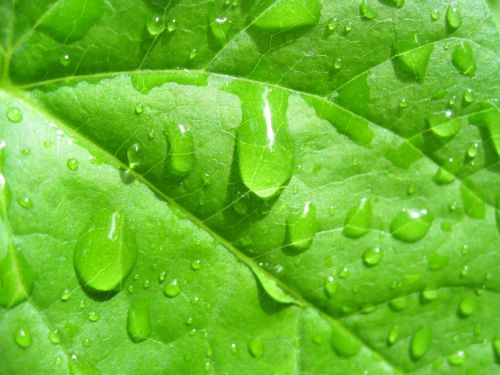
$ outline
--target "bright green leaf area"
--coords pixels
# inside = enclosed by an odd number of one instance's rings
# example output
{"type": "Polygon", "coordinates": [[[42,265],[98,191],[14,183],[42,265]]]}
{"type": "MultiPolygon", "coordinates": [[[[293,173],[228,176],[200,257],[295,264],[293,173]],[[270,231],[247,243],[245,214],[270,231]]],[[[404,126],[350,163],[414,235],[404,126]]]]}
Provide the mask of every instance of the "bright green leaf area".
{"type": "Polygon", "coordinates": [[[500,113],[500,46],[498,1],[308,0],[0,0],[0,375],[57,374],[469,374],[500,373],[500,113]]]}

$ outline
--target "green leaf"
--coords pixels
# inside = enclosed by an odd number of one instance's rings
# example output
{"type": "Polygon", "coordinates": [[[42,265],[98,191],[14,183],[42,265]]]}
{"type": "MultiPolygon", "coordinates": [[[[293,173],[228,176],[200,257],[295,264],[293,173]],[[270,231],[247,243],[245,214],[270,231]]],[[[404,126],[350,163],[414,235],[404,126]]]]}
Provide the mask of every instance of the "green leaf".
{"type": "Polygon", "coordinates": [[[0,266],[0,374],[365,374],[491,374],[499,372],[500,356],[500,267],[500,140],[498,100],[500,96],[498,6],[495,1],[417,2],[389,0],[332,1],[328,0],[177,1],[133,0],[4,0],[0,10],[0,266]]]}

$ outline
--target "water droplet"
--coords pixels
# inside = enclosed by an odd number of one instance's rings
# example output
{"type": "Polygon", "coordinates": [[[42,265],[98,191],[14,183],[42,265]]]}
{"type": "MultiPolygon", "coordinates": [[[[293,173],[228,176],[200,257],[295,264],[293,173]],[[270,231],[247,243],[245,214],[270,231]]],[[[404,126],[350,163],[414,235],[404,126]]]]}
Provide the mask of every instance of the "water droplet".
{"type": "Polygon", "coordinates": [[[361,16],[365,18],[366,19],[371,20],[377,17],[377,13],[373,8],[368,5],[367,0],[362,0],[360,6],[360,10],[361,16]]]}
{"type": "Polygon", "coordinates": [[[413,360],[417,360],[423,357],[430,348],[431,340],[431,332],[430,328],[426,326],[426,327],[421,328],[415,332],[411,339],[410,346],[410,350],[411,356],[413,360]]]}
{"type": "Polygon", "coordinates": [[[440,17],[439,11],[437,9],[433,9],[431,12],[431,19],[435,21],[439,19],[440,17]]]}
{"type": "Polygon", "coordinates": [[[429,60],[433,50],[433,44],[421,44],[416,34],[414,35],[397,41],[395,51],[396,53],[394,63],[395,63],[394,67],[397,73],[421,83],[424,81],[425,76],[429,60]]]}
{"type": "Polygon", "coordinates": [[[194,260],[191,264],[191,268],[196,271],[201,269],[201,260],[197,259],[198,260],[194,260]]]}
{"type": "Polygon", "coordinates": [[[139,144],[138,143],[134,143],[128,148],[127,153],[128,163],[130,168],[133,169],[139,166],[143,161],[144,156],[141,148],[139,144]]]}
{"type": "MultiPolygon", "coordinates": [[[[7,241],[7,252],[0,262],[0,306],[7,308],[10,308],[16,306],[27,299],[30,295],[35,282],[35,275],[22,254],[14,245],[11,241],[7,241]]],[[[1,172],[0,177],[2,177],[1,172]]]]}
{"type": "Polygon", "coordinates": [[[142,104],[138,103],[135,108],[135,113],[138,114],[138,115],[143,113],[144,112],[144,108],[142,104]]]}
{"type": "Polygon", "coordinates": [[[59,61],[62,66],[66,67],[70,65],[71,61],[70,55],[66,53],[61,56],[59,61]]]}
{"type": "Polygon", "coordinates": [[[340,326],[332,326],[331,336],[330,341],[331,346],[336,353],[340,356],[345,357],[351,357],[356,355],[360,351],[361,347],[361,343],[349,332],[344,328],[340,326]]]}
{"type": "Polygon", "coordinates": [[[166,277],[167,275],[165,271],[162,271],[159,276],[159,281],[162,282],[166,280],[166,277]]]}
{"type": "Polygon", "coordinates": [[[166,296],[172,298],[177,297],[180,293],[180,291],[177,280],[175,279],[169,283],[164,286],[163,291],[166,296]]]}
{"type": "Polygon", "coordinates": [[[204,371],[206,372],[210,372],[212,368],[212,365],[210,361],[206,361],[204,367],[204,371]]]}
{"type": "Polygon", "coordinates": [[[340,57],[335,59],[334,66],[335,70],[340,70],[342,67],[342,60],[340,57]]]}
{"type": "Polygon", "coordinates": [[[60,344],[61,340],[61,336],[58,330],[56,329],[51,331],[48,334],[48,339],[51,344],[56,345],[60,344]]]}
{"type": "Polygon", "coordinates": [[[475,158],[478,155],[479,151],[479,147],[480,147],[478,143],[470,143],[467,149],[467,156],[471,159],[475,158]]]}
{"type": "MultiPolygon", "coordinates": [[[[314,26],[319,20],[322,7],[320,0],[304,0],[300,1],[294,0],[285,0],[275,3],[272,7],[265,8],[260,11],[254,12],[255,16],[249,19],[249,24],[253,27],[269,32],[279,31],[303,27],[314,26]]],[[[266,6],[266,3],[262,3],[261,6],[266,6]]]]}
{"type": "Polygon", "coordinates": [[[335,17],[334,19],[330,19],[327,25],[327,29],[330,33],[334,31],[336,31],[335,30],[337,26],[337,20],[335,17]]]}
{"type": "Polygon", "coordinates": [[[408,103],[406,99],[404,98],[403,98],[399,100],[398,104],[399,108],[400,108],[404,109],[408,107],[408,103]]]}
{"type": "Polygon", "coordinates": [[[151,36],[156,36],[162,33],[164,29],[164,24],[163,19],[159,16],[154,16],[148,20],[146,26],[148,31],[151,36]]]}
{"type": "Polygon", "coordinates": [[[452,366],[460,366],[464,364],[467,358],[467,357],[464,351],[459,351],[455,353],[450,355],[447,357],[448,363],[452,366]]]}
{"type": "Polygon", "coordinates": [[[449,261],[449,257],[445,255],[434,253],[429,256],[428,260],[428,264],[427,268],[430,270],[438,270],[443,268],[447,265],[449,261]]]}
{"type": "Polygon", "coordinates": [[[7,117],[10,121],[14,123],[18,123],[22,121],[23,117],[23,115],[21,111],[18,107],[9,107],[7,110],[7,117]]]}
{"type": "Polygon", "coordinates": [[[32,338],[31,334],[28,330],[24,328],[20,328],[14,333],[14,337],[15,341],[20,347],[25,348],[29,347],[32,343],[32,338]]]}
{"type": "Polygon", "coordinates": [[[98,321],[100,318],[100,317],[99,313],[95,312],[96,311],[92,311],[88,313],[88,317],[89,321],[94,322],[98,321]]]}
{"type": "Polygon", "coordinates": [[[415,194],[415,191],[416,189],[414,184],[410,184],[409,186],[408,184],[407,190],[407,194],[411,196],[411,195],[415,194]]]}
{"type": "Polygon", "coordinates": [[[372,216],[372,210],[370,201],[366,198],[362,198],[359,203],[356,207],[351,208],[347,215],[342,233],[346,236],[352,238],[358,238],[362,236],[368,232],[370,228],[372,216]]]}
{"type": "Polygon", "coordinates": [[[72,354],[69,361],[69,369],[71,375],[83,375],[81,374],[90,375],[98,375],[101,373],[88,362],[76,354],[72,354]]]}
{"type": "Polygon", "coordinates": [[[464,317],[468,317],[473,314],[476,310],[477,306],[476,301],[476,297],[472,294],[467,294],[461,301],[459,305],[459,312],[460,316],[464,317]]]}
{"type": "Polygon", "coordinates": [[[438,290],[427,287],[422,291],[421,297],[424,302],[429,302],[435,300],[438,296],[439,294],[438,290]]]}
{"type": "Polygon", "coordinates": [[[379,247],[371,247],[366,250],[363,255],[363,261],[365,265],[371,267],[376,265],[379,264],[383,256],[383,253],[379,247]]]}
{"type": "Polygon", "coordinates": [[[472,77],[476,74],[477,68],[475,62],[472,48],[470,44],[466,42],[460,42],[454,49],[452,55],[452,62],[456,69],[464,75],[472,77]]]}
{"type": "Polygon", "coordinates": [[[446,19],[447,27],[448,27],[450,31],[454,31],[458,29],[461,25],[462,21],[461,19],[461,15],[456,5],[454,4],[453,4],[448,7],[446,14],[446,19]]]}
{"type": "Polygon", "coordinates": [[[31,150],[28,148],[24,148],[21,150],[21,154],[24,156],[29,156],[31,154],[31,150]]]}
{"type": "Polygon", "coordinates": [[[474,192],[470,188],[463,184],[461,186],[461,195],[465,213],[470,217],[478,219],[483,219],[486,214],[486,205],[484,201],[474,192]]]}
{"type": "Polygon", "coordinates": [[[256,337],[248,344],[248,348],[251,355],[255,358],[262,358],[262,357],[264,353],[265,345],[264,340],[260,337],[256,337]]]}
{"type": "Polygon", "coordinates": [[[168,167],[171,172],[175,174],[184,175],[189,173],[193,170],[195,163],[194,143],[191,131],[189,127],[182,124],[177,124],[179,125],[166,127],[163,131],[169,142],[170,149],[168,167]]]}
{"type": "Polygon", "coordinates": [[[303,251],[309,248],[311,245],[318,228],[318,223],[316,217],[316,208],[309,200],[304,206],[300,213],[290,215],[287,219],[287,242],[290,247],[298,251],[303,251]]]}
{"type": "Polygon", "coordinates": [[[408,307],[409,301],[405,296],[400,296],[402,297],[399,297],[392,299],[389,303],[390,308],[396,312],[401,311],[408,307]]]}
{"type": "Polygon", "coordinates": [[[150,280],[146,279],[143,284],[144,289],[148,289],[151,285],[151,284],[150,280]]]}
{"type": "Polygon", "coordinates": [[[344,267],[341,271],[340,270],[339,277],[344,279],[348,277],[349,277],[350,272],[348,267],[344,267]]]}
{"type": "Polygon", "coordinates": [[[451,183],[455,181],[455,177],[452,173],[445,169],[441,167],[439,167],[436,173],[433,177],[433,181],[437,183],[439,185],[446,185],[451,183]]]}
{"type": "Polygon", "coordinates": [[[193,48],[190,53],[190,57],[189,55],[190,60],[192,60],[197,56],[198,52],[199,51],[195,48],[193,48]]]}
{"type": "Polygon", "coordinates": [[[71,290],[67,289],[64,289],[63,294],[62,292],[61,299],[62,301],[66,301],[70,299],[72,293],[71,290]]]}
{"type": "Polygon", "coordinates": [[[150,335],[152,331],[150,316],[150,306],[148,301],[140,300],[132,303],[128,310],[127,321],[127,330],[128,334],[132,341],[137,342],[141,342],[147,339],[150,335]]]}
{"type": "Polygon", "coordinates": [[[31,209],[33,205],[31,199],[27,197],[21,197],[17,199],[18,204],[22,207],[26,209],[31,209]]]}
{"type": "Polygon", "coordinates": [[[426,121],[429,127],[433,134],[439,138],[444,139],[448,139],[456,135],[461,129],[463,125],[465,120],[462,118],[453,118],[453,112],[450,110],[446,110],[446,111],[433,114],[427,117],[426,121]]]}
{"type": "Polygon", "coordinates": [[[470,104],[475,101],[475,96],[473,90],[471,89],[466,89],[463,96],[463,101],[465,105],[470,104]]]}
{"type": "Polygon", "coordinates": [[[90,347],[92,345],[92,341],[89,339],[87,338],[82,341],[82,345],[85,347],[90,347]]]}
{"type": "Polygon", "coordinates": [[[388,334],[387,339],[387,343],[390,345],[392,345],[396,343],[400,336],[401,332],[400,327],[397,325],[393,325],[395,326],[392,326],[388,334]]]}
{"type": "Polygon", "coordinates": [[[349,22],[345,25],[344,32],[345,34],[349,34],[352,30],[353,27],[351,22],[349,22]]]}
{"type": "Polygon", "coordinates": [[[426,210],[407,210],[405,209],[395,216],[391,223],[390,228],[391,234],[397,239],[406,242],[416,242],[425,236],[431,227],[433,220],[433,215],[426,210]]]}
{"type": "Polygon", "coordinates": [[[324,283],[324,287],[326,295],[331,298],[332,297],[337,293],[338,288],[338,284],[335,280],[334,276],[329,276],[325,279],[324,283]]]}
{"type": "Polygon", "coordinates": [[[231,20],[227,17],[217,17],[214,21],[210,23],[210,30],[212,35],[219,45],[223,45],[227,44],[229,38],[228,35],[232,26],[231,20]]]}
{"type": "Polygon", "coordinates": [[[81,282],[84,286],[99,292],[112,291],[122,286],[123,281],[135,265],[137,253],[135,242],[131,233],[128,229],[125,215],[121,210],[111,213],[104,211],[95,216],[88,227],[84,229],[77,242],[74,254],[74,266],[81,282]]]}
{"type": "Polygon", "coordinates": [[[171,19],[167,24],[167,31],[170,33],[174,32],[177,28],[177,23],[176,19],[171,19]]]}
{"type": "Polygon", "coordinates": [[[71,158],[69,160],[68,158],[66,165],[67,163],[67,168],[72,171],[76,171],[78,169],[79,165],[79,161],[77,159],[71,158]]]}
{"type": "Polygon", "coordinates": [[[231,343],[231,351],[232,353],[236,353],[238,352],[238,348],[236,343],[231,343]]]}

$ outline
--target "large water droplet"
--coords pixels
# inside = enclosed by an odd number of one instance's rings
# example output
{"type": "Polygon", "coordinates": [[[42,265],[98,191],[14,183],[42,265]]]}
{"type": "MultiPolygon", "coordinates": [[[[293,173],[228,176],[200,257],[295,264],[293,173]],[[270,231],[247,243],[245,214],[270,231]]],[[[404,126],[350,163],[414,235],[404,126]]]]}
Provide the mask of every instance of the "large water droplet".
{"type": "Polygon", "coordinates": [[[107,212],[101,212],[94,217],[91,223],[80,236],[77,242],[74,254],[74,263],[75,269],[80,279],[84,286],[100,292],[115,290],[122,286],[123,281],[135,265],[137,251],[135,247],[135,243],[127,227],[125,214],[121,211],[117,211],[110,214],[107,212]]]}
{"type": "Polygon", "coordinates": [[[15,123],[19,123],[23,119],[23,115],[21,111],[18,107],[9,107],[7,110],[7,117],[11,122],[15,123]]]}
{"type": "Polygon", "coordinates": [[[154,16],[151,18],[147,20],[146,26],[148,31],[151,36],[156,36],[160,34],[164,31],[164,27],[165,27],[163,19],[159,16],[154,16]]]}
{"type": "Polygon", "coordinates": [[[253,17],[250,18],[250,25],[265,31],[278,31],[300,27],[313,26],[319,21],[322,6],[320,0],[282,0],[270,6],[270,1],[263,1],[252,11],[253,17]]]}
{"type": "Polygon", "coordinates": [[[316,208],[309,200],[304,206],[300,213],[290,215],[287,219],[287,244],[292,248],[299,251],[303,251],[309,248],[318,229],[318,223],[316,217],[316,208]]]}
{"type": "Polygon", "coordinates": [[[15,306],[26,300],[31,294],[35,281],[35,275],[31,268],[19,250],[9,241],[6,255],[4,257],[0,262],[0,306],[7,308],[10,308],[15,306]]]}
{"type": "Polygon", "coordinates": [[[351,208],[347,215],[342,233],[346,236],[352,238],[357,238],[362,236],[367,233],[370,229],[371,222],[372,216],[372,210],[370,201],[366,198],[362,198],[357,206],[351,208]]]}
{"type": "Polygon", "coordinates": [[[180,289],[178,285],[176,278],[169,283],[165,284],[164,288],[163,289],[164,294],[168,297],[171,298],[177,297],[180,293],[180,289]]]}
{"type": "Polygon", "coordinates": [[[461,15],[456,5],[454,4],[453,4],[448,7],[446,14],[446,20],[447,26],[450,31],[454,31],[458,29],[461,25],[462,21],[461,19],[461,15]]]}
{"type": "Polygon", "coordinates": [[[405,76],[413,79],[419,82],[423,82],[426,72],[429,60],[433,50],[433,44],[426,44],[421,46],[416,33],[415,35],[401,40],[397,42],[395,50],[396,54],[394,63],[396,68],[405,76]]]}
{"type": "Polygon", "coordinates": [[[138,143],[134,143],[128,148],[127,152],[127,156],[129,168],[133,169],[139,166],[143,161],[144,156],[141,148],[139,144],[138,143]]]}
{"type": "Polygon", "coordinates": [[[470,217],[478,219],[483,219],[486,214],[486,205],[484,201],[477,193],[472,191],[471,189],[462,183],[461,188],[461,195],[465,213],[470,217]]]}
{"type": "Polygon", "coordinates": [[[260,358],[264,355],[265,345],[264,341],[261,337],[257,337],[250,341],[249,345],[248,343],[248,348],[251,355],[255,358],[260,358]]]}
{"type": "Polygon", "coordinates": [[[30,331],[24,328],[20,328],[14,333],[14,337],[15,341],[20,347],[25,348],[29,347],[32,343],[32,337],[30,331]]]}
{"type": "Polygon", "coordinates": [[[176,124],[178,125],[165,127],[164,131],[169,143],[169,149],[168,168],[172,173],[182,175],[189,174],[194,168],[196,157],[195,159],[194,143],[192,133],[189,127],[183,124],[176,124]]]}
{"type": "Polygon", "coordinates": [[[390,229],[392,235],[399,240],[406,242],[416,242],[425,236],[431,227],[433,220],[433,215],[424,209],[422,210],[403,210],[398,214],[395,217],[391,222],[390,229]]]}
{"type": "Polygon", "coordinates": [[[373,19],[377,17],[377,13],[373,8],[368,5],[367,0],[362,0],[360,6],[360,12],[362,17],[369,20],[373,19]]]}
{"type": "Polygon", "coordinates": [[[237,138],[237,148],[239,169],[242,180],[249,190],[262,198],[268,198],[276,195],[284,188],[292,176],[294,156],[294,146],[291,138],[288,133],[286,115],[288,103],[288,93],[282,90],[266,88],[235,81],[228,88],[231,92],[235,93],[240,97],[242,104],[242,122],[236,130],[237,138]]]}
{"type": "Polygon", "coordinates": [[[393,325],[395,326],[392,326],[388,334],[387,339],[387,343],[390,345],[392,345],[396,343],[400,336],[401,332],[400,327],[397,325],[393,325]]]}
{"type": "Polygon", "coordinates": [[[148,301],[134,301],[128,310],[127,323],[127,331],[130,338],[135,342],[141,342],[147,339],[150,335],[152,330],[151,326],[150,313],[150,306],[148,301]]]}
{"type": "Polygon", "coordinates": [[[346,357],[350,357],[355,356],[359,352],[361,348],[361,344],[357,338],[351,333],[344,328],[340,326],[333,326],[332,329],[330,343],[333,349],[339,356],[346,357]]]}
{"type": "Polygon", "coordinates": [[[452,62],[455,67],[463,74],[470,77],[474,76],[477,70],[471,45],[467,42],[462,42],[454,48],[452,55],[452,62]]]}
{"type": "Polygon", "coordinates": [[[475,312],[477,307],[476,298],[473,294],[467,294],[461,301],[459,305],[459,312],[460,316],[464,317],[468,317],[471,315],[475,312]]]}
{"type": "Polygon", "coordinates": [[[426,120],[429,127],[433,134],[439,138],[446,140],[456,135],[461,129],[464,124],[465,120],[464,118],[453,118],[453,112],[450,110],[446,110],[446,111],[433,114],[429,116],[426,120]]]}
{"type": "Polygon", "coordinates": [[[431,340],[431,332],[430,328],[426,326],[422,328],[415,332],[411,339],[410,346],[410,352],[412,359],[417,360],[423,357],[430,348],[431,340]]]}

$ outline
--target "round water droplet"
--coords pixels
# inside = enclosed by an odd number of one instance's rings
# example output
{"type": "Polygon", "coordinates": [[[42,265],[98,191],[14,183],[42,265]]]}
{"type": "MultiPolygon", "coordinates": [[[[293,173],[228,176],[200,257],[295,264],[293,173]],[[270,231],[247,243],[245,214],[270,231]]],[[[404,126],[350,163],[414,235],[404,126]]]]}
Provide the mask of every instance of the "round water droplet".
{"type": "Polygon", "coordinates": [[[59,61],[62,66],[66,67],[70,65],[71,59],[69,54],[66,53],[61,56],[59,61]]]}
{"type": "Polygon", "coordinates": [[[448,7],[446,14],[446,19],[447,27],[448,27],[450,31],[454,31],[458,29],[461,25],[462,21],[461,19],[461,15],[459,10],[455,4],[453,4],[448,7]]]}
{"type": "Polygon", "coordinates": [[[256,337],[248,344],[248,348],[251,355],[255,358],[260,358],[263,356],[265,347],[264,340],[260,337],[256,337]]]}
{"type": "Polygon", "coordinates": [[[55,345],[56,345],[60,344],[61,340],[61,336],[58,330],[57,329],[50,331],[48,334],[48,338],[49,342],[55,345]]]}
{"type": "Polygon", "coordinates": [[[151,36],[156,36],[162,33],[164,29],[164,23],[161,17],[159,16],[155,16],[150,19],[147,22],[146,26],[148,31],[151,36]]]}
{"type": "Polygon", "coordinates": [[[236,343],[231,343],[231,351],[232,353],[236,353],[238,352],[238,348],[236,343]]]}
{"type": "Polygon", "coordinates": [[[399,108],[400,108],[404,109],[408,107],[408,103],[406,99],[404,98],[403,98],[399,100],[398,104],[399,108]]]}
{"type": "Polygon", "coordinates": [[[26,209],[31,209],[33,205],[31,199],[27,197],[21,197],[17,199],[17,203],[22,207],[26,209]]]}
{"type": "Polygon", "coordinates": [[[194,260],[191,264],[191,268],[196,271],[201,269],[201,260],[197,259],[198,260],[194,260]]]}
{"type": "Polygon", "coordinates": [[[430,270],[439,270],[443,268],[447,265],[449,261],[449,257],[446,255],[441,254],[437,253],[434,253],[429,256],[427,268],[430,270]]]}
{"type": "Polygon", "coordinates": [[[437,9],[433,9],[431,12],[431,19],[435,21],[439,19],[440,17],[439,11],[437,9]]]}
{"type": "Polygon", "coordinates": [[[166,277],[167,275],[165,271],[162,271],[159,276],[159,281],[162,282],[166,280],[166,277]]]}
{"type": "Polygon", "coordinates": [[[357,238],[362,236],[368,232],[370,228],[372,216],[372,210],[370,201],[366,198],[362,198],[358,205],[350,210],[347,215],[342,233],[346,236],[352,238],[357,238]]]}
{"type": "Polygon", "coordinates": [[[144,300],[139,300],[132,303],[128,310],[127,321],[127,332],[132,341],[137,342],[141,342],[147,339],[150,335],[152,331],[150,316],[150,306],[148,301],[144,300]]]}
{"type": "Polygon", "coordinates": [[[28,330],[24,328],[20,328],[14,333],[14,337],[15,341],[20,347],[25,348],[29,347],[32,343],[32,338],[31,334],[28,330]]]}
{"type": "Polygon", "coordinates": [[[23,115],[21,111],[18,107],[9,107],[7,110],[7,117],[10,121],[14,123],[18,123],[22,121],[23,117],[23,115]]]}
{"type": "Polygon", "coordinates": [[[143,286],[146,290],[147,289],[151,286],[151,284],[150,280],[146,279],[143,284],[143,286]]]}
{"type": "Polygon", "coordinates": [[[397,239],[406,242],[416,242],[425,236],[431,227],[433,220],[433,215],[424,209],[425,210],[403,210],[398,214],[395,217],[392,221],[390,227],[391,234],[397,239]]]}
{"type": "Polygon", "coordinates": [[[421,297],[424,302],[429,302],[434,300],[437,298],[439,294],[438,290],[426,287],[422,292],[421,297]]]}
{"type": "Polygon", "coordinates": [[[347,267],[345,267],[340,271],[339,276],[339,277],[344,279],[348,277],[349,277],[350,273],[349,268],[347,267]]]}
{"type": "Polygon", "coordinates": [[[460,316],[464,317],[468,317],[472,315],[476,310],[477,306],[476,302],[476,298],[473,294],[469,294],[462,299],[459,305],[459,312],[460,316]]]}
{"type": "Polygon", "coordinates": [[[336,58],[335,62],[334,63],[334,67],[336,70],[340,70],[342,67],[342,59],[340,58],[336,58]]]}
{"type": "Polygon", "coordinates": [[[467,151],[467,156],[472,159],[476,157],[478,155],[479,151],[479,144],[477,143],[472,143],[468,146],[467,151]]]}
{"type": "Polygon", "coordinates": [[[177,23],[176,19],[171,19],[167,24],[167,31],[170,33],[174,32],[177,28],[177,23]]]}
{"type": "Polygon", "coordinates": [[[94,311],[88,313],[88,317],[89,321],[94,322],[98,321],[100,318],[100,317],[99,313],[98,313],[94,311]]]}
{"type": "Polygon", "coordinates": [[[309,200],[304,206],[300,213],[290,215],[287,219],[287,243],[290,248],[297,251],[304,251],[310,247],[318,229],[318,223],[316,217],[316,208],[309,200]]]}
{"type": "Polygon", "coordinates": [[[204,367],[204,371],[206,372],[210,372],[212,368],[212,364],[211,361],[206,361],[204,367]]]}
{"type": "Polygon", "coordinates": [[[452,354],[447,357],[448,363],[452,366],[460,366],[464,364],[467,358],[465,352],[463,351],[459,351],[457,352],[452,354]]]}
{"type": "Polygon", "coordinates": [[[411,339],[410,346],[410,353],[413,360],[417,360],[421,358],[426,354],[430,347],[431,341],[431,329],[427,326],[422,328],[415,332],[411,339]]]}
{"type": "Polygon", "coordinates": [[[474,91],[473,93],[472,89],[466,89],[463,96],[463,102],[466,104],[471,104],[473,101],[474,103],[475,98],[474,91]]]}
{"type": "Polygon", "coordinates": [[[371,247],[373,248],[369,248],[364,252],[363,257],[363,261],[365,265],[371,267],[376,265],[379,264],[383,256],[383,253],[379,247],[371,247]]]}
{"type": "Polygon", "coordinates": [[[91,340],[87,338],[82,341],[82,345],[85,347],[90,347],[92,344],[91,340]]]}
{"type": "Polygon", "coordinates": [[[74,158],[69,158],[71,159],[68,159],[66,164],[68,169],[72,171],[76,171],[77,170],[79,166],[79,162],[78,160],[74,158]]]}
{"type": "Polygon", "coordinates": [[[335,295],[338,289],[338,284],[335,280],[334,276],[329,276],[325,279],[324,283],[324,287],[326,295],[331,298],[332,297],[335,295]]]}
{"type": "Polygon", "coordinates": [[[337,25],[337,19],[332,19],[328,22],[327,26],[327,30],[330,32],[332,32],[336,29],[337,25]]]}
{"type": "Polygon", "coordinates": [[[397,325],[393,325],[395,326],[392,326],[388,334],[387,339],[387,343],[390,345],[392,345],[396,343],[400,336],[401,332],[400,327],[397,325]]]}
{"type": "Polygon", "coordinates": [[[169,283],[164,286],[163,291],[166,296],[172,298],[177,297],[180,293],[180,291],[177,280],[175,279],[169,283]]]}
{"type": "Polygon", "coordinates": [[[70,299],[72,293],[71,290],[67,289],[64,289],[63,294],[62,292],[61,299],[62,301],[66,301],[70,299]]]}

